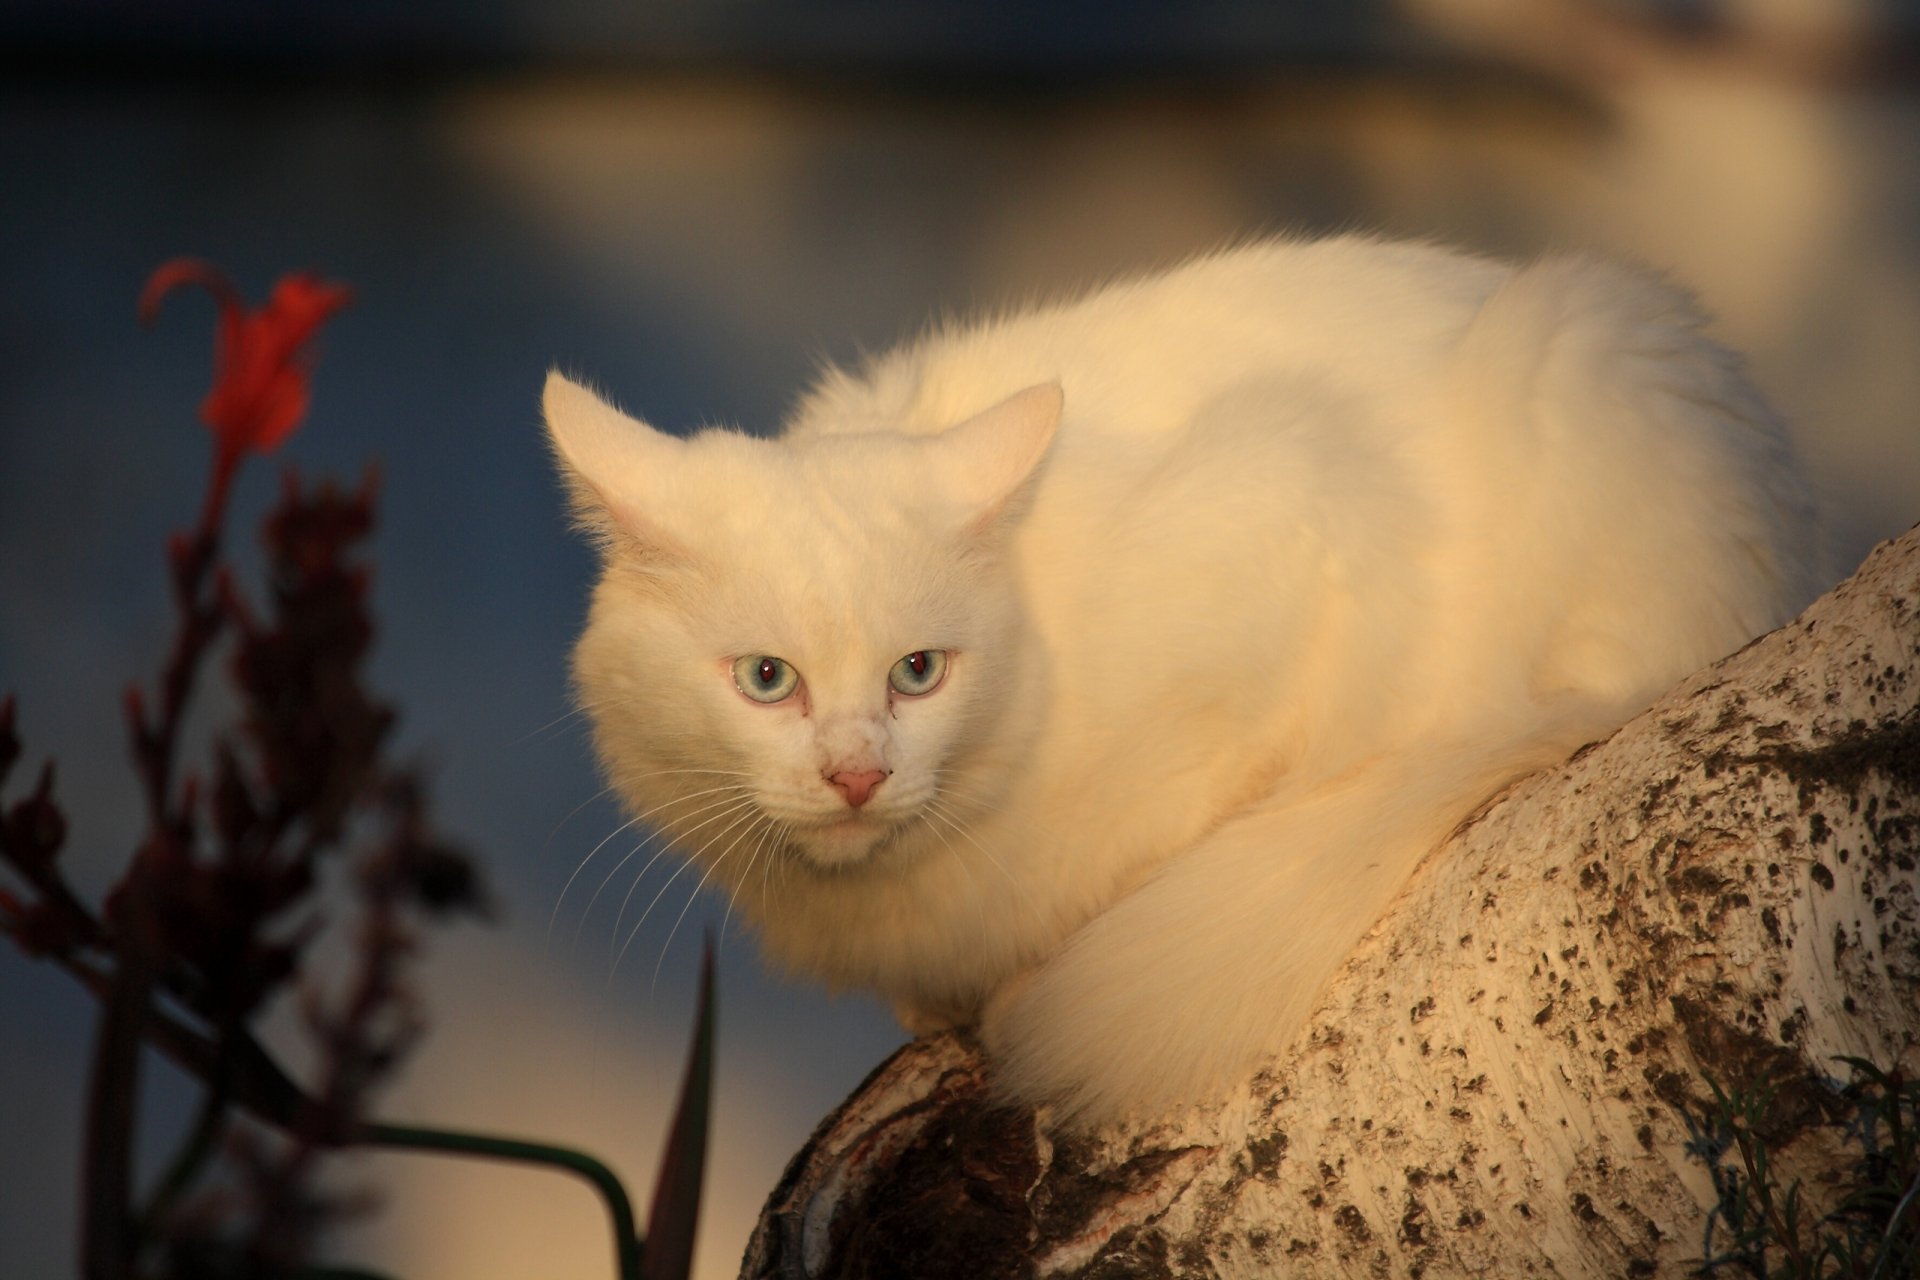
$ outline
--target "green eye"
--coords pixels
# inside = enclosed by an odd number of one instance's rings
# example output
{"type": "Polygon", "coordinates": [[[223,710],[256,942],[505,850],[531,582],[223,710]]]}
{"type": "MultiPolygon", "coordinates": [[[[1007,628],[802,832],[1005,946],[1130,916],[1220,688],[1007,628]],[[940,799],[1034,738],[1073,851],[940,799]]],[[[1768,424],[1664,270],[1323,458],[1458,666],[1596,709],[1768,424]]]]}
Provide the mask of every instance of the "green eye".
{"type": "Polygon", "coordinates": [[[734,662],[732,670],[737,688],[747,697],[757,702],[770,704],[785,700],[796,690],[800,677],[792,665],[781,659],[766,655],[751,655],[739,658],[734,662]]]}
{"type": "Polygon", "coordinates": [[[946,671],[948,654],[942,650],[921,650],[909,654],[898,661],[889,672],[889,683],[893,690],[905,695],[923,695],[931,692],[940,685],[946,671]]]}

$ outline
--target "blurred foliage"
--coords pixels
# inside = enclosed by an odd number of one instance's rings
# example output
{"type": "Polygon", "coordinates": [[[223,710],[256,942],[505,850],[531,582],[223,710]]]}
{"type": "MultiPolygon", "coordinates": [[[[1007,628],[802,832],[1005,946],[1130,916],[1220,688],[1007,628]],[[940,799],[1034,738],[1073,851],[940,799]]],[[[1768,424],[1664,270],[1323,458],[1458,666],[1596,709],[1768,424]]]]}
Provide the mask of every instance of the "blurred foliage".
{"type": "MultiPolygon", "coordinates": [[[[712,1052],[712,945],[703,972],[696,1036],[643,1247],[626,1191],[609,1168],[586,1154],[542,1143],[374,1121],[370,1102],[414,1044],[425,1022],[406,978],[425,923],[488,913],[488,895],[471,857],[435,832],[420,778],[386,754],[397,713],[363,683],[376,626],[368,610],[369,565],[361,551],[376,522],[372,475],[354,489],[288,477],[260,532],[267,578],[262,605],[240,587],[222,553],[229,491],[246,457],[272,450],[304,417],[310,394],[307,343],[351,294],[310,274],[284,277],[265,306],[250,311],[224,276],[205,263],[176,259],[155,272],[141,301],[145,319],[179,285],[203,286],[219,306],[213,385],[200,410],[215,442],[198,522],[169,541],[166,560],[176,622],[152,692],[130,686],[124,710],[147,823],[123,873],[96,910],[75,891],[60,866],[70,827],[48,761],[24,796],[0,811],[0,929],[28,954],[63,966],[101,1001],[83,1135],[81,1268],[88,1279],[369,1275],[318,1264],[327,1229],[364,1208],[363,1198],[322,1189],[317,1173],[325,1153],[346,1146],[394,1147],[542,1164],[587,1178],[607,1203],[622,1280],[681,1280],[689,1271],[704,1159],[712,1052]],[[152,1187],[136,1189],[133,1159],[142,1061],[149,1046],[167,1054],[200,1084],[198,1114],[152,1187]],[[205,774],[181,766],[181,737],[201,675],[222,651],[240,722],[215,733],[205,774]],[[344,979],[325,983],[308,965],[327,923],[323,889],[331,865],[347,862],[355,933],[344,979]],[[254,1030],[263,1012],[284,997],[297,998],[316,1053],[312,1078],[303,1088],[264,1049],[254,1030]]],[[[0,787],[23,755],[15,698],[0,701],[0,787]]]]}

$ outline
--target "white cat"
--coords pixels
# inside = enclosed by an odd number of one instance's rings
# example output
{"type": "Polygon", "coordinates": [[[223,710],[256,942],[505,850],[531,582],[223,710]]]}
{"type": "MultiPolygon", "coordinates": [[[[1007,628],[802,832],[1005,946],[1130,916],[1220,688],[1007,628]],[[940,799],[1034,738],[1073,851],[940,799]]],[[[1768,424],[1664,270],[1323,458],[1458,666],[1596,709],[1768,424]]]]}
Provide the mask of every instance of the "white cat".
{"type": "Polygon", "coordinates": [[[777,440],[716,429],[677,439],[628,418],[555,373],[544,408],[563,471],[606,559],[574,667],[612,783],[752,919],[772,958],[829,983],[884,992],[910,1030],[979,1022],[1002,1089],[1089,1122],[1205,1097],[1288,1045],[1332,973],[1428,851],[1495,788],[1610,730],[1682,676],[1782,621],[1814,592],[1809,506],[1782,427],[1685,295],[1647,275],[1584,257],[1554,257],[1519,269],[1428,246],[1355,238],[1253,244],[1062,304],[929,334],[852,372],[827,372],[777,440]]]}

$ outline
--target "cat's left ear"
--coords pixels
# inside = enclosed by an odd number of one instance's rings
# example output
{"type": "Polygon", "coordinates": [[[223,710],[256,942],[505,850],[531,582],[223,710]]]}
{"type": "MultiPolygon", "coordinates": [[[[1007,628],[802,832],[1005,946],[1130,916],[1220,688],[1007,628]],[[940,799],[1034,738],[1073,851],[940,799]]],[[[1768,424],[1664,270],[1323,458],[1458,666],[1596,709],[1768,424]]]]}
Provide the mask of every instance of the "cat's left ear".
{"type": "Polygon", "coordinates": [[[968,528],[979,531],[991,525],[1010,506],[1046,453],[1061,417],[1064,403],[1063,389],[1056,381],[1029,386],[932,439],[928,445],[936,454],[932,466],[968,514],[968,528]]]}

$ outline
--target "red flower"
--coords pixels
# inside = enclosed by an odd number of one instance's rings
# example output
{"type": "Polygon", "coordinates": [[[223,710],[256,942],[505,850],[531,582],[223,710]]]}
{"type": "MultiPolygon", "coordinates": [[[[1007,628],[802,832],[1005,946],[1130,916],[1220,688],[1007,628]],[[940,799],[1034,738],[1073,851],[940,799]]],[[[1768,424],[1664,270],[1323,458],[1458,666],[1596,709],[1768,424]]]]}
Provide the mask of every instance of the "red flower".
{"type": "Polygon", "coordinates": [[[163,263],[148,280],[139,299],[141,322],[151,325],[165,296],[183,284],[199,284],[213,296],[220,311],[214,366],[214,385],[201,405],[201,416],[215,434],[217,489],[244,451],[269,452],[286,438],[304,415],[310,399],[308,362],[302,348],[322,323],[351,299],[351,290],[306,272],[281,277],[265,307],[249,312],[225,274],[205,261],[183,258],[163,263]]]}

